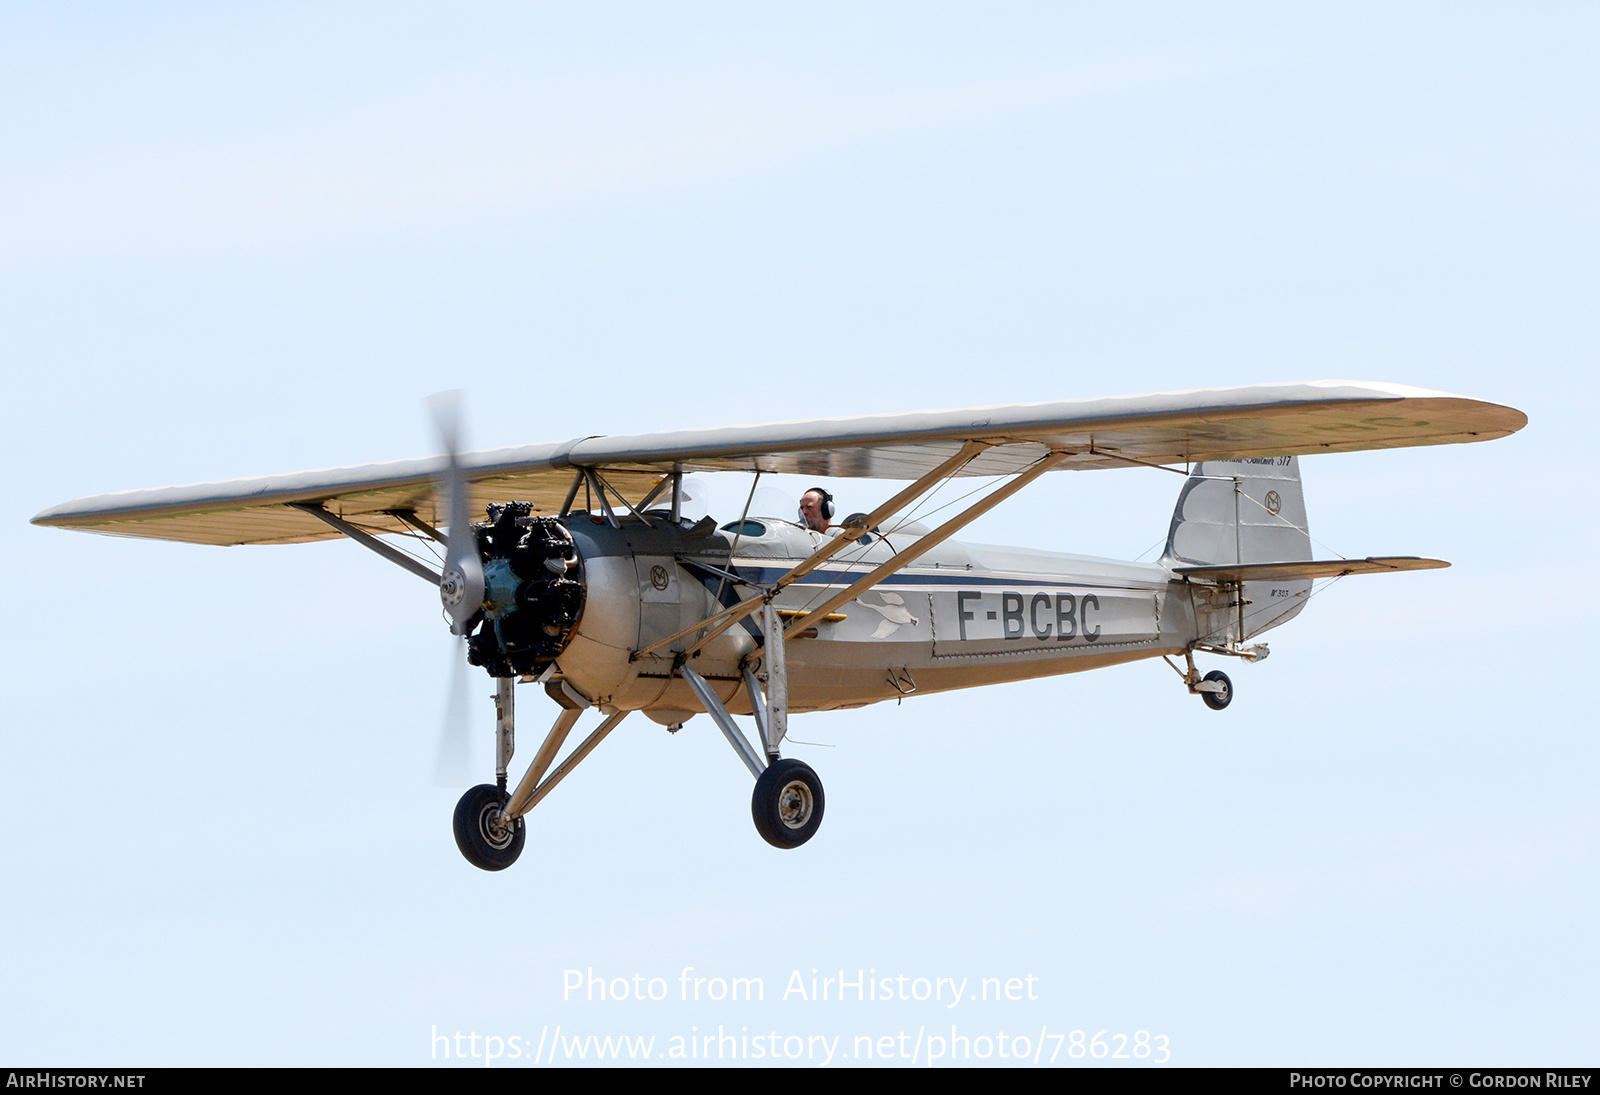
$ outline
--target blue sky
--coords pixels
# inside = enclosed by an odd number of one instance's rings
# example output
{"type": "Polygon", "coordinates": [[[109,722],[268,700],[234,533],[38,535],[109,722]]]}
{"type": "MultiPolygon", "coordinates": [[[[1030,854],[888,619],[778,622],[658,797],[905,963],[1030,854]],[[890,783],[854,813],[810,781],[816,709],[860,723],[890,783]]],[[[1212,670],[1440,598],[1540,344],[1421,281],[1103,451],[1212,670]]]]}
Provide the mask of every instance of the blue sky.
{"type": "MultiPolygon", "coordinates": [[[[0,799],[7,947],[0,959],[0,1052],[47,1064],[439,1064],[433,1031],[519,1036],[685,1036],[717,1029],[799,1036],[972,1035],[1162,1034],[1179,1064],[1582,1064],[1599,1048],[1595,746],[1580,650],[1597,603],[1580,570],[1596,535],[1587,454],[1595,407],[1597,17],[1587,6],[808,6],[183,5],[6,7],[0,24],[0,334],[11,519],[0,535],[12,582],[0,799]],[[1239,697],[1223,715],[1204,710],[1160,662],[796,720],[792,731],[828,788],[827,822],[805,849],[780,854],[751,830],[748,774],[703,718],[676,736],[631,719],[534,814],[522,862],[494,877],[465,865],[449,837],[454,793],[429,781],[453,652],[428,588],[348,543],[226,550],[75,535],[26,524],[39,509],[85,494],[422,455],[433,449],[425,396],[461,387],[477,447],[704,425],[1335,377],[1397,381],[1510,404],[1530,415],[1525,432],[1489,445],[1307,459],[1303,466],[1313,535],[1342,554],[1437,554],[1452,570],[1341,581],[1274,638],[1269,662],[1229,668],[1239,697]],[[794,970],[972,979],[1036,976],[1037,1001],[813,1003],[780,997],[794,970]],[[663,1002],[562,1000],[565,969],[667,981],[663,1002]],[[678,1001],[682,969],[764,980],[764,1002],[678,1001]]],[[[1153,471],[1051,476],[974,526],[973,540],[1133,558],[1164,533],[1177,480],[1153,471]]],[[[531,698],[520,705],[524,758],[548,714],[531,698]]],[[[489,682],[479,679],[480,767],[489,767],[489,682]]],[[[841,506],[868,509],[884,484],[841,485],[841,506]]],[[[719,506],[736,506],[746,481],[714,483],[719,506]]]]}

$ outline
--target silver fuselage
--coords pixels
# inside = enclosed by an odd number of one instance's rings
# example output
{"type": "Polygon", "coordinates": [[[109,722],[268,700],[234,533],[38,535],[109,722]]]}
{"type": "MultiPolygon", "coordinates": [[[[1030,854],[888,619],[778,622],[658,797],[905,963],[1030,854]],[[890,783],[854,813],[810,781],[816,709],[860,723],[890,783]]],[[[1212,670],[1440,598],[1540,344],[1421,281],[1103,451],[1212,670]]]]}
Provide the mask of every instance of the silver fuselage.
{"type": "MultiPolygon", "coordinates": [[[[786,646],[791,712],[850,708],[901,697],[1086,670],[1186,650],[1194,641],[1230,642],[1237,595],[1177,579],[1166,566],[944,541],[786,646]]],[[[682,525],[656,518],[652,528],[631,517],[616,526],[584,513],[563,520],[575,538],[587,590],[584,612],[572,640],[556,661],[563,679],[603,709],[640,710],[667,724],[702,709],[686,683],[673,673],[675,656],[695,641],[694,633],[651,656],[633,654],[757,592],[706,568],[729,572],[755,585],[768,585],[816,551],[823,537],[787,521],[761,517],[693,539],[682,525]]],[[[916,541],[916,536],[895,534],[847,550],[781,592],[773,603],[781,610],[807,610],[916,541]]],[[[714,687],[731,711],[750,712],[740,663],[761,651],[754,620],[727,631],[690,657],[689,664],[714,687]]]]}

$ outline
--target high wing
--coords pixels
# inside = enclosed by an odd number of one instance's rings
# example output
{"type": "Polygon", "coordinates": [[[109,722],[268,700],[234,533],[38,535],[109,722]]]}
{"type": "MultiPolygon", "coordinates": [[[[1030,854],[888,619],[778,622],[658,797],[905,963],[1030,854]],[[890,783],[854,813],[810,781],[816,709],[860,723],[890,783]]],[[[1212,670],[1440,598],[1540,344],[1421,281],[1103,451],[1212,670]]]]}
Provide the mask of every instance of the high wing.
{"type": "MultiPolygon", "coordinates": [[[[482,451],[461,456],[477,512],[490,501],[524,500],[549,513],[561,508],[580,468],[599,470],[611,486],[638,498],[669,471],[758,471],[833,477],[905,480],[921,477],[974,441],[991,445],[958,473],[974,476],[1018,474],[1051,452],[1071,454],[1058,467],[1081,470],[1457,443],[1501,438],[1525,426],[1527,417],[1516,409],[1439,392],[1384,383],[1320,381],[1107,398],[663,432],[482,451]]],[[[55,506],[32,519],[41,525],[206,544],[289,543],[333,538],[342,534],[296,504],[311,504],[371,533],[406,533],[405,512],[436,526],[444,520],[444,503],[436,488],[445,461],[436,457],[311,472],[102,495],[55,506]]]]}

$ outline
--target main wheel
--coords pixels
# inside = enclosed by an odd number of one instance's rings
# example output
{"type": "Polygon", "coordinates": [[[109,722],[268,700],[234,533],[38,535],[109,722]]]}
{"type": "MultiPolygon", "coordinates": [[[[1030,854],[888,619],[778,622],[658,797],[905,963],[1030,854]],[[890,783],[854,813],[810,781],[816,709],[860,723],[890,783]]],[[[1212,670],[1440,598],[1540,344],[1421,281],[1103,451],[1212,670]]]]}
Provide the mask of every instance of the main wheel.
{"type": "Polygon", "coordinates": [[[485,784],[471,788],[460,799],[455,810],[453,826],[456,842],[464,857],[475,866],[486,871],[499,871],[511,866],[519,856],[525,842],[525,829],[521,817],[510,825],[503,824],[502,815],[508,797],[497,786],[485,784]]]}
{"type": "Polygon", "coordinates": [[[824,809],[824,794],[820,779],[809,766],[797,760],[785,759],[774,762],[757,779],[752,798],[752,814],[757,831],[770,844],[779,848],[795,848],[808,841],[820,826],[824,809]]]}
{"type": "Polygon", "coordinates": [[[1222,690],[1217,692],[1207,691],[1200,693],[1206,705],[1214,710],[1222,710],[1229,706],[1233,695],[1233,691],[1230,678],[1223,672],[1219,670],[1213,670],[1202,677],[1203,681],[1216,681],[1222,685],[1222,690]]]}

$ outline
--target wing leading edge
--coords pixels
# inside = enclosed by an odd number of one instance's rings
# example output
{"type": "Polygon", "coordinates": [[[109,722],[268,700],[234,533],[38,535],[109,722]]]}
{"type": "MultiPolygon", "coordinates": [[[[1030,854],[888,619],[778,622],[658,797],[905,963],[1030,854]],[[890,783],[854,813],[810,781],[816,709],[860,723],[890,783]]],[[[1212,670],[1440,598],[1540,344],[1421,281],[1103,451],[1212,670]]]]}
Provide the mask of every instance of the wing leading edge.
{"type": "MultiPolygon", "coordinates": [[[[610,482],[637,498],[666,471],[766,471],[823,477],[912,479],[924,474],[974,439],[993,445],[961,472],[974,476],[1017,473],[1051,450],[1073,453],[1059,467],[1079,470],[1457,443],[1501,438],[1523,427],[1527,416],[1509,407],[1422,389],[1380,383],[1323,381],[878,416],[864,416],[611,437],[476,452],[462,455],[476,510],[492,501],[525,500],[547,513],[559,510],[577,468],[600,468],[610,482]]],[[[340,534],[291,503],[321,503],[331,512],[374,532],[405,532],[407,526],[388,511],[409,510],[433,525],[443,521],[442,499],[435,498],[442,457],[87,497],[48,509],[32,520],[40,525],[207,544],[288,543],[332,538],[340,534]]]]}

